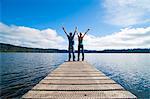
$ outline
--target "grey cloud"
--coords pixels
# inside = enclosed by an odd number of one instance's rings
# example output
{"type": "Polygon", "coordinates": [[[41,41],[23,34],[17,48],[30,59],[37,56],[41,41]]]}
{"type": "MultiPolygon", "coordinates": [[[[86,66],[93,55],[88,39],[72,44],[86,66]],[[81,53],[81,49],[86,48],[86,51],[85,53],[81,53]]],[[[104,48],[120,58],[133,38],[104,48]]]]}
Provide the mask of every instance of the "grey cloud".
{"type": "Polygon", "coordinates": [[[5,43],[7,43],[17,45],[29,47],[47,48],[55,48],[64,49],[66,45],[65,46],[65,41],[63,37],[59,36],[55,30],[50,29],[40,30],[32,28],[21,26],[9,25],[11,26],[5,25],[7,24],[0,23],[0,37],[1,41],[0,42],[5,43]]]}
{"type": "MultiPolygon", "coordinates": [[[[23,46],[29,47],[44,48],[52,48],[67,49],[67,38],[65,39],[61,36],[59,36],[55,30],[50,29],[40,30],[32,28],[20,26],[9,26],[2,23],[0,23],[0,41],[1,43],[5,43],[23,46]]],[[[150,27],[145,27],[147,28],[128,28],[122,29],[119,31],[121,32],[113,33],[110,35],[100,36],[86,35],[84,39],[85,50],[86,49],[98,50],[105,49],[113,49],[132,48],[150,48],[150,27]]],[[[76,49],[77,47],[77,36],[75,40],[76,43],[75,48],[76,49]]]]}

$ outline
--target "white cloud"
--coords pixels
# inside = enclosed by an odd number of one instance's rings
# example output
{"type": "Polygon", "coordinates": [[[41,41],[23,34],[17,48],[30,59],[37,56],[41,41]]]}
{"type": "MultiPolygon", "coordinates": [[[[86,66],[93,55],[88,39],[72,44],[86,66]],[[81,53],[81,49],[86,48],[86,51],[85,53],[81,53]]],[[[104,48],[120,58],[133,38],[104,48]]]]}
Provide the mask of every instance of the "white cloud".
{"type": "Polygon", "coordinates": [[[150,22],[150,16],[149,18],[150,8],[150,0],[105,0],[104,3],[104,7],[106,10],[106,17],[105,15],[106,21],[107,23],[120,26],[128,26],[137,24],[148,23],[150,22]]]}
{"type": "Polygon", "coordinates": [[[112,33],[111,35],[101,36],[103,37],[98,37],[91,35],[87,35],[85,38],[85,46],[86,44],[85,48],[88,49],[95,49],[99,50],[106,49],[120,49],[137,48],[150,48],[150,27],[146,27],[148,28],[129,28],[121,29],[121,31],[116,33],[112,33]]]}
{"type": "Polygon", "coordinates": [[[67,46],[63,45],[65,44],[65,42],[64,38],[58,35],[57,34],[55,30],[50,29],[40,30],[32,28],[21,26],[17,26],[13,25],[9,26],[2,23],[0,23],[0,33],[1,43],[5,43],[17,45],[22,46],[30,47],[45,48],[56,48],[63,49],[67,46]]]}
{"type": "MultiPolygon", "coordinates": [[[[11,25],[11,26],[6,25],[2,23],[0,23],[0,42],[3,43],[13,44],[16,45],[29,47],[44,48],[50,48],[67,49],[68,40],[66,37],[65,39],[61,36],[58,35],[55,30],[50,29],[40,30],[32,28],[20,26],[11,25]]],[[[86,35],[84,39],[84,43],[85,49],[97,50],[110,49],[118,49],[137,48],[150,48],[150,27],[145,27],[147,28],[125,28],[120,30],[120,32],[112,33],[111,35],[101,36],[86,35]]],[[[76,36],[75,40],[76,46],[75,44],[75,49],[77,49],[77,36],[76,36]]]]}

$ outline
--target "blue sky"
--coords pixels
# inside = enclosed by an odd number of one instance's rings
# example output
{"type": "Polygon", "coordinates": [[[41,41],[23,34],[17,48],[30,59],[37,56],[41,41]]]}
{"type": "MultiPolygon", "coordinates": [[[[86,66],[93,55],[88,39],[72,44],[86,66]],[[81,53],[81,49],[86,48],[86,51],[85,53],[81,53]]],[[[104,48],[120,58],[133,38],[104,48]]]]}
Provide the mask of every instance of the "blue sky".
{"type": "MultiPolygon", "coordinates": [[[[49,29],[54,32],[50,33],[44,33],[54,38],[53,34],[57,37],[61,37],[62,42],[58,42],[65,46],[65,47],[57,46],[50,46],[54,44],[50,41],[56,42],[52,39],[48,39],[51,40],[44,46],[36,46],[41,44],[38,42],[34,41],[34,43],[27,40],[23,40],[19,39],[12,44],[32,47],[51,48],[65,48],[67,46],[65,39],[66,39],[65,35],[61,28],[62,26],[66,26],[67,31],[73,31],[75,26],[78,26],[79,31],[84,32],[88,28],[92,29],[91,30],[85,40],[85,42],[87,49],[94,49],[117,48],[128,48],[127,45],[129,45],[129,48],[150,47],[150,45],[144,45],[142,42],[148,42],[144,37],[143,41],[138,45],[138,43],[132,43],[135,41],[125,41],[125,38],[134,32],[136,32],[136,36],[142,32],[136,31],[140,29],[146,34],[149,34],[150,18],[150,9],[149,4],[150,6],[150,1],[148,0],[91,0],[0,0],[1,4],[1,28],[5,27],[5,31],[1,31],[1,38],[2,38],[1,42],[11,43],[8,37],[8,35],[12,37],[16,34],[16,39],[19,38],[16,33],[8,33],[6,30],[6,25],[11,31],[15,27],[25,27],[25,30],[20,29],[14,31],[21,31],[19,35],[23,34],[29,29],[33,30],[35,29],[39,31],[39,33],[49,29]],[[124,46],[119,46],[115,48],[115,45],[119,43],[113,40],[115,39],[122,39],[120,45],[124,44],[124,46]],[[108,37],[111,36],[112,41],[108,43],[106,38],[108,37]],[[117,34],[121,35],[125,37],[120,38],[118,36],[114,38],[112,37],[117,34]],[[102,39],[106,39],[106,42],[103,41],[102,43],[107,43],[104,45],[95,43],[101,43],[102,39]],[[132,33],[118,34],[126,31],[131,31],[132,29],[132,33]],[[110,46],[113,44],[114,46],[110,46]]],[[[27,39],[29,35],[36,35],[33,31],[33,34],[26,34],[27,39]]],[[[43,34],[38,34],[43,36],[44,32],[43,34]]],[[[14,41],[15,39],[10,38],[14,41]]],[[[139,37],[134,37],[137,38],[139,37]]]]}
{"type": "Polygon", "coordinates": [[[103,0],[102,1],[98,0],[2,0],[2,7],[3,11],[2,22],[3,22],[10,25],[11,24],[13,24],[21,26],[26,26],[35,28],[40,29],[51,28],[56,29],[61,35],[62,31],[61,26],[65,26],[69,31],[72,31],[76,25],[77,26],[78,26],[80,30],[84,31],[88,28],[91,28],[92,32],[90,33],[97,35],[105,35],[105,33],[110,33],[120,28],[121,27],[113,27],[103,21],[104,19],[104,13],[105,13],[103,9],[104,9],[102,4],[103,0]],[[109,31],[106,30],[109,29],[109,31]]]}

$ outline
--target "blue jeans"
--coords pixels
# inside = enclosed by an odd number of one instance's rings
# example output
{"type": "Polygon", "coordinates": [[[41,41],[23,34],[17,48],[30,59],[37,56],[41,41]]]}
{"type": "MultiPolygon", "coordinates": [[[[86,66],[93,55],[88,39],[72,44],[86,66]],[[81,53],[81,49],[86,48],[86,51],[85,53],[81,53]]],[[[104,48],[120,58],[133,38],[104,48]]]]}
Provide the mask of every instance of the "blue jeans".
{"type": "Polygon", "coordinates": [[[80,50],[82,53],[82,61],[84,61],[84,49],[83,45],[78,45],[78,62],[80,59],[80,50]]]}
{"type": "Polygon", "coordinates": [[[74,50],[74,46],[69,46],[68,50],[69,52],[69,57],[68,61],[70,61],[71,57],[71,52],[73,56],[73,61],[75,61],[75,57],[74,50]]]}

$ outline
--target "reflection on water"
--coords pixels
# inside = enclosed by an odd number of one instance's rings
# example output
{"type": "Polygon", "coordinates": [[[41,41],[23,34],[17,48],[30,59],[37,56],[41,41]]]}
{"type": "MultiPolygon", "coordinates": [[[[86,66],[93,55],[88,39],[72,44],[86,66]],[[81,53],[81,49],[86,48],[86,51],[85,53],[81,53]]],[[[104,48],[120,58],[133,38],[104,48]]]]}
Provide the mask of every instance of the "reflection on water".
{"type": "MultiPolygon", "coordinates": [[[[67,59],[67,54],[63,54],[57,53],[58,54],[50,53],[1,53],[1,60],[0,65],[1,63],[0,71],[0,75],[1,79],[0,80],[1,94],[1,98],[13,98],[20,97],[29,90],[42,79],[49,73],[55,69],[56,68],[67,59]]],[[[119,83],[126,89],[130,91],[142,99],[149,99],[150,89],[150,72],[149,68],[150,64],[150,54],[86,54],[86,60],[92,64],[98,69],[102,71],[107,75],[119,83]]]]}
{"type": "Polygon", "coordinates": [[[106,54],[88,54],[86,58],[89,62],[95,66],[95,67],[103,72],[114,80],[119,83],[126,89],[130,91],[140,98],[141,99],[150,99],[150,60],[150,54],[114,54],[108,54],[104,53],[106,54]]]}
{"type": "Polygon", "coordinates": [[[65,59],[66,61],[66,56],[65,54],[61,54],[41,53],[2,53],[1,56],[1,68],[0,66],[1,75],[0,73],[1,79],[0,83],[2,98],[6,98],[19,97],[21,96],[30,89],[36,84],[49,73],[56,68],[57,68],[57,66],[64,62],[65,59]]]}

